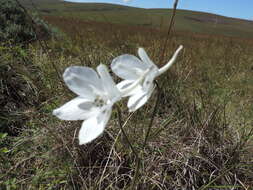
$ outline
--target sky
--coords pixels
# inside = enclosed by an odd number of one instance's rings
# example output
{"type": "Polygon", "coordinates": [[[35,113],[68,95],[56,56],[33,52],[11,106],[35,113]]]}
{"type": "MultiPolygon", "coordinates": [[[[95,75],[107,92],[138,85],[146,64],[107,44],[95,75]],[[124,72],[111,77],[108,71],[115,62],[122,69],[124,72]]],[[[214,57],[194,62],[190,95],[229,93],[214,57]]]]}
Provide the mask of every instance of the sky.
{"type": "MultiPolygon", "coordinates": [[[[253,20],[253,0],[179,0],[178,9],[182,9],[199,11],[217,14],[225,16],[245,19],[249,20],[253,20]]],[[[91,2],[110,3],[119,4],[137,7],[146,8],[172,8],[173,6],[174,0],[67,0],[65,1],[78,2],[91,2]]]]}

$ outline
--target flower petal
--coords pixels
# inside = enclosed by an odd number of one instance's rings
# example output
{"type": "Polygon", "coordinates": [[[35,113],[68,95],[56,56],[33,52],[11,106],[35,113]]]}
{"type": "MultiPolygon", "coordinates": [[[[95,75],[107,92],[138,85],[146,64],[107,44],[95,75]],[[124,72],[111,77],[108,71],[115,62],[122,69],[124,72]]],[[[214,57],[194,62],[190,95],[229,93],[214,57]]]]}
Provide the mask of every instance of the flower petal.
{"type": "Polygon", "coordinates": [[[142,63],[138,58],[132,55],[125,54],[115,58],[116,59],[113,59],[111,66],[112,71],[119,77],[123,79],[130,80],[135,80],[141,76],[141,75],[148,67],[147,65],[142,63]]]}
{"type": "Polygon", "coordinates": [[[140,91],[129,98],[127,106],[128,106],[130,112],[136,111],[138,109],[144,105],[150,97],[154,89],[155,88],[153,88],[148,91],[138,90],[140,91]]]}
{"type": "Polygon", "coordinates": [[[111,99],[113,99],[115,97],[120,97],[120,93],[116,86],[116,85],[113,80],[111,76],[108,71],[106,66],[102,64],[100,64],[97,68],[97,72],[98,72],[101,78],[101,81],[103,85],[104,89],[107,93],[107,96],[111,99]]]}
{"type": "Polygon", "coordinates": [[[92,103],[81,97],[77,97],[72,100],[68,102],[59,108],[53,110],[53,115],[57,116],[59,119],[66,120],[84,120],[98,113],[98,108],[94,107],[92,103]]]}
{"type": "Polygon", "coordinates": [[[150,89],[154,88],[154,82],[155,78],[158,74],[158,72],[159,72],[157,68],[153,66],[151,66],[150,69],[149,73],[147,74],[144,80],[143,85],[143,90],[146,91],[150,90],[150,89]]]}
{"type": "MultiPolygon", "coordinates": [[[[117,88],[121,91],[125,89],[126,88],[127,88],[135,82],[136,81],[130,80],[125,80],[121,81],[121,82],[117,84],[117,88]]],[[[139,92],[142,88],[142,87],[141,85],[137,85],[135,88],[128,93],[123,95],[123,97],[125,97],[133,95],[139,92]]]]}
{"type": "Polygon", "coordinates": [[[152,65],[156,66],[155,65],[151,59],[149,57],[146,52],[143,48],[139,48],[138,50],[138,54],[141,59],[143,62],[144,63],[148,66],[154,66],[152,65]]]}
{"type": "Polygon", "coordinates": [[[110,118],[112,111],[112,106],[107,106],[97,117],[98,123],[101,124],[106,125],[110,118]]]}
{"type": "Polygon", "coordinates": [[[81,128],[79,132],[79,143],[80,145],[88,143],[95,139],[100,135],[101,135],[104,130],[107,123],[110,117],[111,113],[111,109],[108,109],[98,115],[94,117],[89,118],[88,120],[84,121],[81,128]]]}
{"type": "Polygon", "coordinates": [[[74,66],[67,68],[64,73],[63,76],[65,82],[69,88],[71,90],[75,93],[80,96],[91,100],[96,97],[95,96],[92,87],[97,89],[101,89],[101,83],[99,78],[96,72],[92,69],[88,67],[74,66]]]}

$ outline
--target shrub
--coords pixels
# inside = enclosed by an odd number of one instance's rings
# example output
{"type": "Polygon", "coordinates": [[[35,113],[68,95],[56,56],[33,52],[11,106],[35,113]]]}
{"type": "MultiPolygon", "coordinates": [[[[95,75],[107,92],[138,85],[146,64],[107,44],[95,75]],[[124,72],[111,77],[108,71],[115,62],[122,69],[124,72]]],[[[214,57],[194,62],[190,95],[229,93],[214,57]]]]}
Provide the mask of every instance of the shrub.
{"type": "Polygon", "coordinates": [[[25,10],[21,7],[19,5],[15,0],[6,0],[0,2],[0,41],[2,42],[11,41],[16,44],[16,43],[27,44],[34,41],[39,38],[47,38],[49,37],[51,32],[49,28],[45,22],[39,18],[34,16],[30,17],[27,14],[25,10]]]}

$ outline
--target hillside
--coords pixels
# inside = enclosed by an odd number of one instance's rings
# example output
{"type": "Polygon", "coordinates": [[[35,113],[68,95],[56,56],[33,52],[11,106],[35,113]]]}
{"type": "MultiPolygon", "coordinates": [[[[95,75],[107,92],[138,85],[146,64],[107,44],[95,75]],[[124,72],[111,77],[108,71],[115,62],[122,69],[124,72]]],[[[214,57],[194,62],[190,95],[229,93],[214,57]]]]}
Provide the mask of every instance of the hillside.
{"type": "Polygon", "coordinates": [[[38,10],[39,18],[35,15],[31,19],[22,8],[8,0],[0,0],[1,11],[0,16],[0,108],[0,190],[81,190],[86,189],[97,190],[141,189],[154,190],[158,189],[217,190],[253,190],[253,65],[253,39],[236,37],[250,37],[252,29],[251,22],[198,12],[178,10],[176,24],[177,31],[168,36],[166,27],[171,11],[162,9],[141,9],[109,4],[76,4],[53,0],[23,0],[22,3],[31,10],[38,10]],[[130,97],[119,97],[112,80],[118,85],[124,79],[137,79],[139,89],[143,86],[143,92],[147,90],[147,95],[127,86],[130,97]],[[179,53],[175,62],[167,71],[158,76],[154,76],[156,68],[163,68],[166,63],[170,64],[174,53],[181,44],[184,48],[179,53]],[[90,137],[90,143],[83,145],[82,138],[87,140],[86,136],[90,137]],[[46,38],[44,34],[51,34],[53,38],[46,38]],[[134,112],[128,108],[140,108],[134,112]],[[39,30],[43,26],[45,33],[39,30]],[[218,33],[222,35],[207,35],[218,33]],[[154,88],[144,88],[149,85],[154,88]],[[44,24],[44,20],[51,25],[44,24]],[[234,36],[230,38],[223,35],[234,36]]]}
{"type": "MultiPolygon", "coordinates": [[[[37,9],[41,14],[49,16],[49,15],[58,16],[80,18],[89,21],[109,22],[116,23],[138,25],[155,27],[166,26],[168,25],[168,20],[172,12],[172,9],[147,9],[131,7],[119,5],[100,3],[73,3],[56,0],[38,0],[34,1],[26,0],[22,0],[22,4],[32,9],[37,9]]],[[[236,37],[253,38],[253,22],[245,20],[226,17],[208,13],[184,10],[178,10],[175,23],[176,30],[194,32],[205,34],[210,34],[230,36],[236,37]]]]}

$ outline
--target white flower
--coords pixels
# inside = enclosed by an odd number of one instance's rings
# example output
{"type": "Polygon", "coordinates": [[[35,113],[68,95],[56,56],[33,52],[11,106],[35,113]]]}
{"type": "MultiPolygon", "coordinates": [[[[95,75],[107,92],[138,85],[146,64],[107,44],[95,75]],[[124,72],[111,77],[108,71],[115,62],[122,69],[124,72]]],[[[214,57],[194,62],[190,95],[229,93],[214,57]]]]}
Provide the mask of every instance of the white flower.
{"type": "Polygon", "coordinates": [[[63,120],[85,120],[82,124],[81,128],[79,132],[79,144],[84,144],[90,142],[99,136],[103,132],[106,125],[111,115],[112,109],[113,104],[121,99],[121,94],[111,77],[105,65],[100,64],[97,68],[97,73],[92,69],[87,67],[75,66],[70,67],[66,69],[63,75],[64,80],[69,89],[79,96],[70,101],[65,104],[59,108],[54,110],[53,113],[54,115],[63,120]]]}
{"type": "Polygon", "coordinates": [[[124,94],[124,96],[130,96],[128,103],[128,107],[131,112],[136,110],[145,104],[150,97],[154,89],[154,79],[163,73],[166,72],[175,61],[178,54],[182,49],[184,47],[181,45],[176,51],[170,60],[166,65],[159,69],[150,59],[143,48],[138,48],[138,54],[141,60],[136,57],[132,55],[127,54],[117,57],[112,61],[111,68],[116,75],[124,80],[117,85],[119,90],[123,90],[140,78],[143,78],[142,83],[139,83],[133,90],[128,93],[124,94]],[[148,74],[147,72],[148,69],[148,74]]]}

